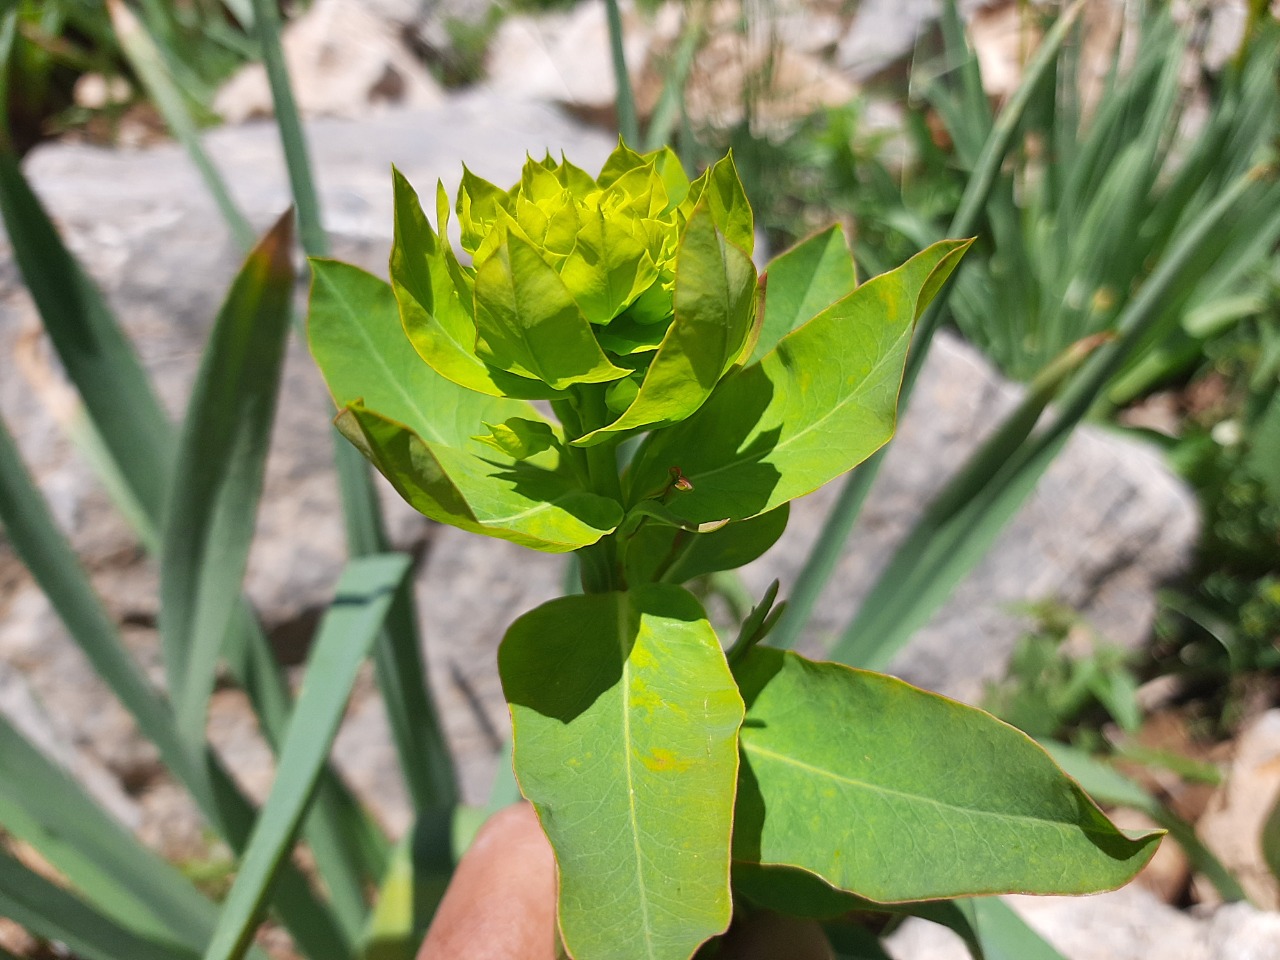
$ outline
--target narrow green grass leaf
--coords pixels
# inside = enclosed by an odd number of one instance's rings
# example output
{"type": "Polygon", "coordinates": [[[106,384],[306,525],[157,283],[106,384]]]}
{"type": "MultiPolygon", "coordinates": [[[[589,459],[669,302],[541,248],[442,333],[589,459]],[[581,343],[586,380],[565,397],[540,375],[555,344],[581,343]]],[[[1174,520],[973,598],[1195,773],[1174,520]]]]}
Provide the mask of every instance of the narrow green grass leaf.
{"type": "Polygon", "coordinates": [[[0,851],[0,915],[17,923],[35,936],[64,944],[77,955],[88,960],[194,960],[199,954],[170,941],[163,941],[144,936],[102,914],[72,894],[31,870],[4,851],[0,851]]]}
{"type": "MultiPolygon", "coordinates": [[[[999,174],[1036,90],[1056,65],[1058,55],[1083,7],[1083,0],[1077,0],[1049,30],[1024,72],[1022,82],[998,116],[965,188],[947,233],[953,236],[970,236],[978,229],[982,215],[995,189],[999,174]]],[[[788,608],[769,640],[775,647],[790,648],[799,639],[836,567],[839,557],[883,462],[883,451],[874,454],[845,480],[818,539],[810,553],[788,599],[788,608]]],[[[955,284],[944,284],[920,320],[904,373],[899,404],[906,406],[925,361],[933,337],[946,315],[948,299],[955,284]]]]}
{"type": "Polygon", "coordinates": [[[164,531],[160,573],[161,607],[159,624],[180,736],[191,745],[203,744],[206,709],[222,644],[230,629],[251,542],[290,315],[293,278],[291,259],[292,215],[286,214],[247,259],[221,310],[202,362],[185,421],[164,531]]]}
{"type": "MultiPolygon", "coordinates": [[[[1048,366],[1031,386],[1021,403],[953,476],[925,510],[874,583],[855,615],[831,650],[831,657],[853,666],[876,670],[885,667],[919,627],[929,620],[963,578],[982,557],[1011,515],[1009,506],[984,513],[975,507],[1016,451],[1027,441],[1043,412],[1066,381],[1103,341],[1098,336],[1080,342],[1048,366]]],[[[1012,486],[1020,503],[1023,483],[1012,486]]],[[[1015,493],[1004,502],[1012,504],[1015,493]]]]}
{"type": "Polygon", "coordinates": [[[955,901],[956,908],[966,917],[981,947],[985,960],[1067,960],[1063,955],[1031,927],[1000,898],[976,898],[955,901]]]}
{"type": "Polygon", "coordinates": [[[742,706],[717,639],[696,599],[678,587],[654,584],[626,593],[595,594],[555,599],[516,620],[498,652],[500,673],[513,716],[515,769],[524,795],[531,800],[555,851],[560,869],[559,922],[568,951],[577,957],[608,956],[615,960],[688,958],[704,940],[724,930],[730,921],[729,840],[737,757],[735,747],[742,706]]]}
{"type": "Polygon", "coordinates": [[[1045,741],[1040,744],[1061,768],[1078,782],[1095,799],[1107,805],[1128,807],[1145,813],[1168,831],[1171,838],[1181,847],[1196,871],[1205,875],[1226,902],[1246,900],[1246,894],[1236,879],[1214,854],[1201,842],[1193,827],[1151,796],[1136,783],[1121,774],[1112,766],[1075,747],[1052,741],[1045,741]]]}
{"type": "Polygon", "coordinates": [[[64,369],[84,399],[86,410],[107,447],[111,450],[133,496],[158,526],[172,459],[171,428],[132,347],[115,322],[102,295],[69,253],[19,167],[17,158],[7,150],[0,150],[0,211],[22,278],[33,298],[64,369]]]}
{"type": "Polygon", "coordinates": [[[403,555],[385,555],[352,560],[339,582],[334,601],[321,624],[279,762],[272,792],[255,826],[234,883],[218,919],[217,928],[204,954],[205,960],[228,960],[242,956],[251,941],[257,916],[264,905],[270,884],[287,855],[323,768],[361,664],[373,646],[398,587],[409,568],[409,558],[403,555]]]}
{"type": "Polygon", "coordinates": [[[817,874],[836,887],[882,903],[990,893],[1079,894],[1117,888],[1131,879],[1153,854],[1162,831],[1130,838],[1115,828],[1085,794],[1030,738],[983,712],[882,675],[807,661],[794,654],[757,646],[734,666],[748,710],[740,738],[743,764],[735,813],[734,860],[795,867],[817,874]]]}
{"type": "Polygon", "coordinates": [[[280,13],[278,5],[272,0],[252,0],[252,11],[262,59],[271,91],[277,128],[279,132],[298,219],[300,236],[304,250],[310,256],[326,256],[328,252],[328,239],[322,222],[318,197],[311,172],[307,143],[293,93],[280,39],[280,13]]]}
{"type": "Polygon", "coordinates": [[[17,450],[4,424],[0,421],[0,518],[9,542],[47,596],[72,637],[101,677],[134,717],[144,735],[159,748],[163,761],[180,775],[190,769],[191,754],[175,734],[171,711],[146,681],[120,641],[113,621],[106,613],[72,549],[55,524],[47,506],[24,469],[17,450]]]}
{"type": "Polygon", "coordinates": [[[664,75],[663,87],[653,110],[645,133],[644,152],[660,149],[670,143],[678,122],[688,78],[705,33],[705,6],[691,5],[684,9],[684,18],[679,39],[664,75]]]}
{"type": "Polygon", "coordinates": [[[0,788],[0,825],[6,833],[31,845],[99,910],[116,921],[146,936],[170,939],[197,951],[212,930],[216,910],[175,867],[145,847],[86,794],[83,788],[33,746],[0,715],[0,769],[6,773],[0,788]]]}
{"type": "Polygon", "coordinates": [[[198,126],[172,76],[165,59],[144,26],[122,0],[107,0],[107,8],[121,49],[146,90],[150,101],[162,115],[168,128],[183,146],[198,171],[238,244],[246,251],[254,245],[254,231],[233,200],[225,181],[202,146],[198,126]]]}
{"type": "Polygon", "coordinates": [[[615,101],[619,133],[625,142],[638,145],[641,141],[638,114],[624,52],[622,20],[618,0],[605,0],[611,59],[616,87],[615,101]]]}

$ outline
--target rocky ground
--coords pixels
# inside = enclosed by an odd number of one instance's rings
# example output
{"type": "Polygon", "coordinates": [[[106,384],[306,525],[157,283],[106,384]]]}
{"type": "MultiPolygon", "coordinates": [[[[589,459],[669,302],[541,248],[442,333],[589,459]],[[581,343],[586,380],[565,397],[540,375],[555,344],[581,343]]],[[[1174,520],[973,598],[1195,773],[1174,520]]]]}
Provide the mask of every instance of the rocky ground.
{"type": "MultiPolygon", "coordinates": [[[[551,21],[509,17],[495,37],[488,83],[460,93],[442,89],[422,60],[448,21],[410,0],[362,4],[317,0],[306,23],[296,24],[286,45],[304,105],[313,116],[308,132],[335,254],[383,275],[391,228],[389,165],[394,162],[421,190],[440,178],[452,189],[463,164],[497,183],[512,181],[527,151],[561,150],[587,170],[600,165],[614,137],[586,120],[609,119],[612,77],[584,52],[604,50],[602,6],[590,2],[551,21]]],[[[1092,428],[1081,429],[981,565],[893,665],[893,671],[920,685],[973,701],[1002,671],[1026,625],[1017,605],[1053,597],[1077,610],[1108,640],[1134,649],[1149,636],[1156,588],[1186,565],[1198,530],[1194,499],[1150,450],[1092,428]]],[[[213,316],[239,256],[182,152],[170,144],[132,151],[56,142],[32,153],[25,168],[76,253],[105,290],[172,414],[179,417],[213,316]]],[[[0,710],[68,767],[119,817],[176,858],[207,854],[199,821],[79,653],[0,535],[0,710]]],[[[558,559],[429,524],[383,490],[395,542],[421,555],[416,584],[431,678],[469,800],[482,800],[508,723],[494,665],[496,644],[511,617],[556,594],[564,572],[558,559]]],[[[134,651],[159,683],[154,571],[65,433],[74,408],[7,249],[0,245],[0,405],[31,469],[134,651]]],[[[328,439],[329,400],[301,345],[291,348],[247,588],[284,660],[297,663],[309,628],[328,599],[345,553],[328,439]]],[[[966,345],[943,335],[935,347],[880,479],[803,644],[813,653],[841,628],[923,505],[1019,394],[966,345]]],[[[1187,913],[1134,889],[1085,900],[1014,903],[1073,960],[1136,958],[1280,958],[1280,917],[1243,905],[1187,913]]],[[[894,5],[906,39],[888,45],[885,13],[868,0],[855,18],[819,8],[776,5],[777,36],[806,35],[783,46],[810,101],[784,88],[777,101],[795,106],[847,98],[862,80],[888,67],[915,38],[909,17],[933,16],[932,3],[894,5]]],[[[1280,783],[1280,711],[1264,715],[1240,742],[1227,783],[1207,804],[1204,837],[1239,874],[1257,905],[1274,911],[1280,903],[1251,846],[1230,841],[1251,835],[1280,783]]],[[[402,833],[411,818],[375,688],[366,676],[354,698],[335,751],[340,769],[389,830],[402,833]]],[[[273,126],[248,120],[210,132],[206,143],[257,227],[265,227],[290,201],[273,126]]],[[[214,696],[209,737],[254,796],[266,795],[272,764],[239,693],[227,688],[214,696]]],[[[772,553],[743,572],[756,594],[776,576],[787,590],[830,509],[834,487],[796,503],[788,533],[772,553]]],[[[661,11],[634,30],[633,65],[642,89],[677,31],[661,11]]],[[[899,960],[951,957],[935,928],[908,924],[891,947],[899,960]]],[[[242,119],[264,110],[253,71],[229,83],[221,106],[242,119]]],[[[751,68],[761,40],[745,35],[723,45],[724,60],[751,68]]],[[[735,99],[707,92],[707,119],[735,99]]],[[[1185,900],[1184,881],[1162,880],[1168,899],[1185,900]]],[[[728,69],[708,61],[701,69],[724,82],[728,69]]]]}

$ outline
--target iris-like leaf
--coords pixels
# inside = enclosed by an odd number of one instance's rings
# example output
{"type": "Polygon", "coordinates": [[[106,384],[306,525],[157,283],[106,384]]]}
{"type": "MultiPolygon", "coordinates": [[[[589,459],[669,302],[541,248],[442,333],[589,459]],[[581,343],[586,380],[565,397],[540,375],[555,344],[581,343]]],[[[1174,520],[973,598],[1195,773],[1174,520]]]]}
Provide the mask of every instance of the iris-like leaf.
{"type": "Polygon", "coordinates": [[[291,310],[294,271],[291,263],[292,211],[279,220],[246,260],[227,297],[212,331],[185,419],[164,530],[160,570],[160,630],[179,733],[192,748],[204,745],[205,716],[222,644],[232,626],[254,529],[291,310]]]}
{"type": "Polygon", "coordinates": [[[395,233],[390,260],[390,275],[404,331],[422,359],[441,375],[464,387],[496,397],[551,398],[558,393],[538,380],[515,376],[486,364],[475,353],[476,327],[472,314],[471,289],[460,287],[457,268],[444,240],[432,229],[425,216],[417,194],[399,171],[393,168],[395,233]]]}
{"type": "Polygon", "coordinates": [[[527,402],[483,395],[457,386],[424,364],[401,333],[394,299],[389,285],[354,267],[329,261],[312,261],[314,278],[309,326],[310,345],[337,405],[346,408],[337,421],[340,429],[377,466],[411,505],[433,519],[548,552],[563,552],[593,543],[616,526],[623,516],[618,503],[582,490],[573,478],[560,470],[560,452],[551,448],[518,463],[472,438],[482,422],[499,423],[515,418],[547,424],[527,402]]]}
{"type": "Polygon", "coordinates": [[[562,390],[576,383],[599,383],[621,378],[631,372],[610,363],[593,337],[592,329],[561,279],[530,244],[509,230],[495,250],[478,266],[475,281],[475,314],[478,333],[477,352],[481,358],[503,370],[523,376],[535,377],[555,389],[562,390]]]}
{"type": "Polygon", "coordinates": [[[1081,894],[1116,888],[1131,879],[1154,853],[1162,830],[1130,838],[1113,826],[1080,788],[1030,738],[981,711],[917,689],[895,679],[834,664],[813,663],[783,651],[755,647],[734,668],[748,709],[741,737],[743,764],[735,817],[734,860],[798,867],[819,875],[836,887],[876,901],[890,902],[993,893],[1081,894]]]}
{"type": "Polygon", "coordinates": [[[853,291],[856,286],[856,270],[840,225],[834,225],[780,255],[771,262],[761,280],[762,286],[768,279],[760,334],[753,352],[752,360],[758,360],[774,349],[779,341],[799,326],[853,291]]]}
{"type": "Polygon", "coordinates": [[[726,377],[694,416],[650,436],[638,455],[629,480],[632,501],[654,496],[666,486],[670,469],[677,466],[693,486],[668,503],[675,513],[697,522],[722,518],[747,519],[812,491],[855,466],[887,441],[895,426],[898,393],[913,324],[968,247],[968,241],[943,241],[928,248],[894,271],[872,279],[788,335],[761,361],[726,377]]]}
{"type": "Polygon", "coordinates": [[[683,236],[676,266],[675,314],[649,367],[638,394],[626,412],[613,423],[573,441],[577,445],[591,445],[607,439],[610,434],[645,427],[666,426],[691,416],[707,399],[726,371],[739,361],[745,349],[755,315],[755,270],[749,258],[717,231],[707,202],[697,206],[683,236]]]}
{"type": "Polygon", "coordinates": [[[500,670],[513,717],[515,769],[524,794],[533,802],[560,864],[559,919],[566,946],[574,957],[621,960],[689,957],[703,940],[726,929],[730,918],[728,839],[737,762],[735,744],[743,707],[715,635],[697,601],[688,592],[670,585],[648,585],[628,593],[596,594],[555,599],[515,621],[498,653],[500,670]]]}

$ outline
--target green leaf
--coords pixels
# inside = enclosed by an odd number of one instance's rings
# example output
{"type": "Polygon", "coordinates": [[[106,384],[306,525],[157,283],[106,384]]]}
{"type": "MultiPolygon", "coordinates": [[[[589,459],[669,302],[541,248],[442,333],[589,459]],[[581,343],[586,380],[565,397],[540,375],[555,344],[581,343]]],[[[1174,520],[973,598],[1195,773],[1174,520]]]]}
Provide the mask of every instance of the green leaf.
{"type": "Polygon", "coordinates": [[[981,711],[917,689],[895,679],[834,664],[814,663],[776,649],[754,648],[734,668],[748,709],[741,736],[743,764],[735,817],[734,860],[791,866],[811,871],[838,888],[881,903],[991,893],[1079,894],[1113,889],[1129,881],[1153,855],[1162,831],[1130,838],[1112,826],[1084,792],[1030,738],[981,711]]]}
{"type": "Polygon", "coordinates": [[[130,65],[147,92],[148,100],[162,116],[171,133],[183,146],[241,249],[248,250],[254,243],[254,231],[235,203],[224,179],[202,146],[198,124],[191,112],[163,54],[144,26],[122,0],[109,0],[107,7],[113,29],[113,34],[130,65]]]}
{"type": "Polygon", "coordinates": [[[839,919],[851,914],[887,914],[901,916],[914,916],[948,927],[963,939],[974,957],[983,960],[983,948],[965,912],[953,901],[931,901],[890,904],[877,903],[834,888],[819,877],[800,869],[735,862],[732,873],[735,897],[741,896],[760,907],[795,916],[827,921],[839,919]]]}
{"type": "Polygon", "coordinates": [[[313,288],[309,327],[310,346],[338,406],[347,408],[337,421],[346,436],[381,470],[411,505],[433,519],[542,550],[562,552],[593,543],[622,520],[618,503],[584,491],[560,471],[560,451],[551,448],[518,463],[472,438],[481,422],[501,423],[514,419],[546,423],[527,402],[489,396],[460,387],[425,365],[400,333],[396,305],[389,285],[354,267],[331,261],[313,261],[313,288]]]}
{"type": "Polygon", "coordinates": [[[72,257],[25,178],[14,154],[0,149],[0,210],[16,263],[65,370],[84,400],[85,408],[103,442],[112,453],[132,495],[154,522],[160,520],[172,459],[172,428],[130,343],[120,329],[99,290],[72,257]]]}
{"type": "Polygon", "coordinates": [[[487,460],[447,445],[429,442],[398,423],[353,402],[338,416],[338,427],[386,477],[409,504],[430,518],[473,532],[511,541],[543,552],[568,552],[594,543],[621,523],[623,509],[617,502],[586,491],[564,475],[535,464],[534,460],[556,453],[552,450],[524,462],[487,460]]]}
{"type": "Polygon", "coordinates": [[[291,262],[292,214],[288,212],[249,255],[220,312],[205,353],[185,420],[164,531],[160,573],[161,608],[159,622],[179,733],[190,744],[203,746],[205,717],[221,645],[231,627],[253,533],[289,320],[294,274],[291,262]]]}
{"type": "Polygon", "coordinates": [[[671,526],[649,523],[643,525],[622,544],[629,582],[647,582],[657,579],[672,583],[685,583],[697,577],[725,570],[734,570],[758,558],[776,543],[785,529],[789,516],[789,504],[784,505],[752,519],[733,523],[709,533],[686,535],[671,526]]]}
{"type": "Polygon", "coordinates": [[[86,960],[193,960],[198,954],[173,942],[144,936],[102,914],[72,894],[31,870],[4,851],[0,850],[0,915],[17,923],[36,936],[60,943],[86,960]]]}
{"type": "Polygon", "coordinates": [[[647,371],[635,400],[617,420],[572,442],[577,445],[592,445],[619,431],[666,426],[687,418],[705,402],[725,373],[741,359],[755,316],[755,269],[748,257],[722,237],[715,226],[706,203],[697,206],[684,232],[676,262],[675,315],[647,371]]]}
{"type": "Polygon", "coordinates": [[[1261,838],[1263,859],[1273,876],[1280,880],[1280,794],[1277,794],[1271,810],[1264,823],[1261,838]]]}
{"type": "Polygon", "coordinates": [[[70,776],[40,753],[0,715],[0,768],[6,772],[0,788],[0,825],[7,834],[32,846],[51,865],[104,914],[142,934],[180,942],[197,951],[212,931],[216,910],[177,869],[143,845],[97,804],[70,776]]]}
{"type": "Polygon", "coordinates": [[[548,422],[513,417],[499,424],[484,424],[491,431],[486,435],[477,435],[474,439],[517,461],[525,460],[560,444],[552,427],[548,422]]]}
{"type": "Polygon", "coordinates": [[[1000,898],[974,898],[955,901],[955,907],[968,921],[986,960],[1065,960],[1062,954],[1033,929],[1000,898]]]}
{"type": "Polygon", "coordinates": [[[853,291],[857,285],[854,264],[840,225],[833,225],[826,230],[800,243],[771,261],[761,280],[762,286],[767,282],[761,331],[751,358],[753,362],[770,352],[782,338],[853,291]]]}
{"type": "Polygon", "coordinates": [[[506,372],[541,380],[557,391],[578,383],[604,383],[627,375],[631,371],[612,365],[598,346],[589,324],[559,276],[528,242],[509,229],[495,250],[478,265],[475,280],[475,315],[478,334],[477,355],[506,372]]]}
{"type": "Polygon", "coordinates": [[[753,213],[730,153],[716,162],[700,180],[702,185],[697,197],[698,201],[706,201],[709,205],[713,221],[729,243],[735,246],[749,258],[754,250],[754,234],[753,213]]]}
{"type": "MultiPolygon", "coordinates": [[[[489,395],[531,399],[552,397],[558,393],[539,381],[513,375],[486,364],[475,352],[476,327],[472,312],[472,291],[461,284],[466,282],[445,242],[433,231],[424,214],[418,196],[400,172],[393,168],[394,202],[394,238],[390,260],[390,276],[405,334],[423,360],[442,376],[462,386],[489,395]]],[[[439,225],[443,232],[446,223],[442,220],[439,225]]]]}
{"type": "Polygon", "coordinates": [[[855,466],[887,441],[894,428],[898,392],[913,322],[968,247],[968,242],[944,241],[925,250],[896,270],[870,280],[783,339],[774,350],[757,363],[726,377],[696,414],[670,428],[651,434],[638,454],[629,477],[631,502],[655,496],[667,484],[671,467],[678,467],[694,487],[671,501],[673,512],[697,522],[727,517],[737,520],[753,517],[814,490],[855,466]]]}
{"type": "Polygon", "coordinates": [[[410,567],[410,558],[402,553],[361,558],[350,562],[339,581],[334,599],[319,627],[286,741],[280,754],[270,796],[259,817],[205,953],[205,960],[231,960],[242,956],[251,942],[257,917],[266,902],[268,890],[288,852],[315,790],[360,667],[376,640],[396,590],[410,567]]]}
{"type": "Polygon", "coordinates": [[[560,865],[559,925],[570,954],[583,958],[688,958],[703,941],[727,928],[730,918],[728,842],[737,765],[735,742],[743,708],[716,637],[697,601],[682,588],[650,584],[630,592],[566,597],[547,603],[515,621],[498,651],[500,672],[513,717],[515,770],[525,796],[533,802],[560,865]]]}

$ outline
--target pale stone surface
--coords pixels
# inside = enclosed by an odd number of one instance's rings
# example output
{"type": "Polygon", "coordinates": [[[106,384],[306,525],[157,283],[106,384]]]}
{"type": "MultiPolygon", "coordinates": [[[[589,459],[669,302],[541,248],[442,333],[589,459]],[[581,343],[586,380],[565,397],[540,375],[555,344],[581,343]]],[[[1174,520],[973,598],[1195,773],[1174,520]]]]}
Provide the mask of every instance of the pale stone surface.
{"type": "Polygon", "coordinates": [[[1241,732],[1236,742],[1236,752],[1226,780],[1211,800],[1206,811],[1197,824],[1197,832],[1203,842],[1239,881],[1252,901],[1270,910],[1280,910],[1280,881],[1271,873],[1263,859],[1260,840],[1262,828],[1270,811],[1280,800],[1280,709],[1272,709],[1259,717],[1241,732]]]}
{"type": "MultiPolygon", "coordinates": [[[[306,13],[285,27],[281,41],[297,106],[304,116],[364,117],[374,108],[391,106],[420,107],[437,104],[445,97],[441,88],[387,19],[357,0],[318,0],[306,13]]],[[[253,63],[242,67],[216,94],[213,107],[228,123],[273,115],[271,92],[263,64],[253,63]]]]}
{"type": "MultiPolygon", "coordinates": [[[[1117,891],[1089,897],[1011,897],[1006,900],[1029,924],[1069,960],[1280,960],[1280,915],[1260,911],[1244,903],[1217,908],[1205,916],[1186,913],[1163,904],[1145,889],[1132,885],[1117,891]]],[[[970,955],[958,937],[948,929],[912,918],[888,939],[887,946],[893,960],[970,960],[970,955]]]]}

